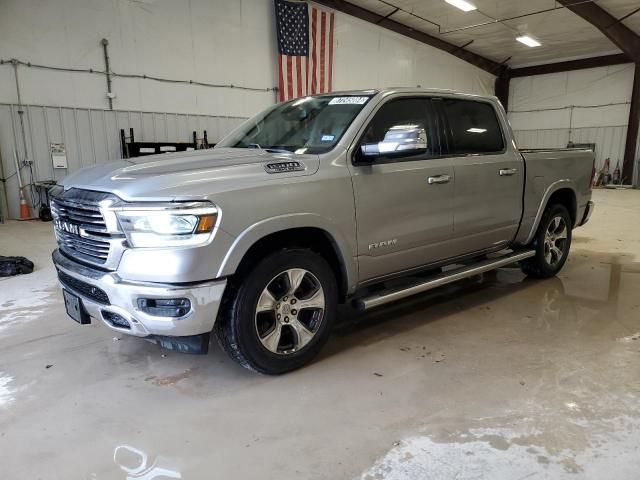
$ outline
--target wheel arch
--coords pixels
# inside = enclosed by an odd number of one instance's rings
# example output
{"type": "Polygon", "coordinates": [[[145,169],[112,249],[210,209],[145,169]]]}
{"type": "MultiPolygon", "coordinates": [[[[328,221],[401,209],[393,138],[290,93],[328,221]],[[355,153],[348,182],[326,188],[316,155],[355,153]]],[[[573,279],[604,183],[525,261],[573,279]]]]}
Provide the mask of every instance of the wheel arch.
{"type": "Polygon", "coordinates": [[[523,244],[527,245],[532,241],[538,228],[545,210],[551,205],[557,203],[564,205],[568,210],[572,220],[572,226],[576,225],[578,207],[576,189],[572,180],[560,180],[550,185],[545,192],[540,203],[535,219],[531,227],[528,235],[523,244]]]}
{"type": "Polygon", "coordinates": [[[290,247],[310,248],[323,256],[329,263],[336,274],[341,299],[345,297],[354,290],[357,282],[357,266],[354,258],[349,252],[354,251],[348,242],[326,221],[321,217],[311,214],[299,214],[292,216],[276,217],[256,223],[244,231],[237,237],[223,261],[218,272],[218,277],[229,276],[243,271],[266,254],[283,248],[290,247]]]}
{"type": "Polygon", "coordinates": [[[546,204],[545,209],[554,204],[560,204],[566,207],[570,215],[572,223],[572,227],[576,225],[577,211],[577,197],[575,192],[572,188],[564,187],[556,190],[551,194],[546,204]]]}

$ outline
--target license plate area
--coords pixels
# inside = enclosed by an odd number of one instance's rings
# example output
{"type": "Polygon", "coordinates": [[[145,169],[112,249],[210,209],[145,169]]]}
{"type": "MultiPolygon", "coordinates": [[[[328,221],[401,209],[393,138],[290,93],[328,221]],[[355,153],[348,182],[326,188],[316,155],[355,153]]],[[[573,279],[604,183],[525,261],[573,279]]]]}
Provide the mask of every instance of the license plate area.
{"type": "Polygon", "coordinates": [[[90,317],[86,311],[83,306],[82,301],[79,297],[68,291],[63,288],[63,295],[65,303],[65,307],[68,315],[74,320],[80,324],[90,324],[91,322],[90,317]]]}

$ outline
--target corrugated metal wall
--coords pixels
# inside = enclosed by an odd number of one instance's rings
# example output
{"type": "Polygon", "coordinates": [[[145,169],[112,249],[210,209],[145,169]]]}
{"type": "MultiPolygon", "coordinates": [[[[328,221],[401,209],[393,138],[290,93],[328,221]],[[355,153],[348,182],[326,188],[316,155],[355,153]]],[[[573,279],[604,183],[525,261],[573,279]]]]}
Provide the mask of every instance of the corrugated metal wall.
{"type": "Polygon", "coordinates": [[[569,141],[576,143],[596,143],[596,163],[600,168],[607,157],[611,159],[612,168],[615,168],[616,162],[620,161],[621,169],[624,156],[624,150],[626,138],[627,126],[615,126],[611,127],[599,127],[564,129],[515,130],[514,132],[519,148],[566,148],[569,141]]]}
{"type": "MultiPolygon", "coordinates": [[[[207,131],[209,142],[215,143],[245,119],[241,117],[211,116],[152,112],[108,110],[29,105],[24,107],[24,116],[28,156],[33,162],[34,181],[56,180],[80,168],[121,158],[120,129],[125,129],[128,135],[129,127],[133,128],[136,141],[191,142],[194,129],[199,138],[207,131]],[[50,143],[65,143],[69,169],[54,169],[50,153],[50,143]]],[[[0,104],[0,151],[4,175],[7,180],[5,185],[9,210],[9,218],[19,218],[19,192],[13,157],[16,150],[20,159],[25,158],[17,104],[0,104]]],[[[22,177],[25,184],[31,182],[28,168],[22,168],[22,177]]]]}
{"type": "MultiPolygon", "coordinates": [[[[574,143],[596,143],[596,168],[601,168],[606,158],[610,158],[611,172],[615,169],[618,162],[621,170],[623,162],[627,130],[627,125],[621,126],[555,129],[513,130],[519,148],[565,148],[570,140],[574,143]]],[[[640,141],[636,149],[637,163],[634,169],[633,185],[638,185],[640,170],[640,141]]]]}

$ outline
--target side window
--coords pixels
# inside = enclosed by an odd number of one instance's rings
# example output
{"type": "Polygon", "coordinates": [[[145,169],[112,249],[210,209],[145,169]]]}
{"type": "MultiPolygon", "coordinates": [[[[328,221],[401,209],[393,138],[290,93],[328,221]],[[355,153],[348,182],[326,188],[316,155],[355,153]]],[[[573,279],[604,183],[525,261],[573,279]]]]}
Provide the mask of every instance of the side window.
{"type": "Polygon", "coordinates": [[[361,139],[357,158],[365,160],[373,158],[399,159],[404,158],[412,158],[419,159],[431,157],[440,154],[437,142],[437,134],[434,130],[431,100],[427,98],[401,98],[403,99],[392,100],[385,104],[378,110],[366,129],[361,139]]]}
{"type": "Polygon", "coordinates": [[[503,152],[505,146],[501,129],[495,110],[491,104],[484,102],[444,98],[443,102],[452,136],[453,144],[451,153],[463,155],[468,154],[482,154],[503,152]]]}

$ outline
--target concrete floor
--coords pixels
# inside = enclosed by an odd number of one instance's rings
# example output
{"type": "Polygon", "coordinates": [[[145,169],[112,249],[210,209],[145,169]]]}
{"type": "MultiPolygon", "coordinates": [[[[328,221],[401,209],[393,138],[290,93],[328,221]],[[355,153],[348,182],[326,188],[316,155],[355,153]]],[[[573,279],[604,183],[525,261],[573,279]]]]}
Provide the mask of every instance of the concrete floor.
{"type": "Polygon", "coordinates": [[[517,479],[638,479],[640,462],[640,191],[595,191],[596,211],[590,223],[575,232],[572,256],[559,278],[543,281],[526,280],[517,269],[505,269],[365,315],[343,312],[340,326],[319,359],[309,367],[282,377],[257,376],[231,363],[217,347],[207,356],[189,356],[162,351],[159,347],[134,338],[118,336],[99,324],[80,327],[67,318],[48,256],[54,246],[51,225],[38,222],[0,224],[0,255],[29,255],[36,263],[36,273],[0,281],[0,469],[5,479],[135,479],[140,478],[235,479],[517,479]]]}

